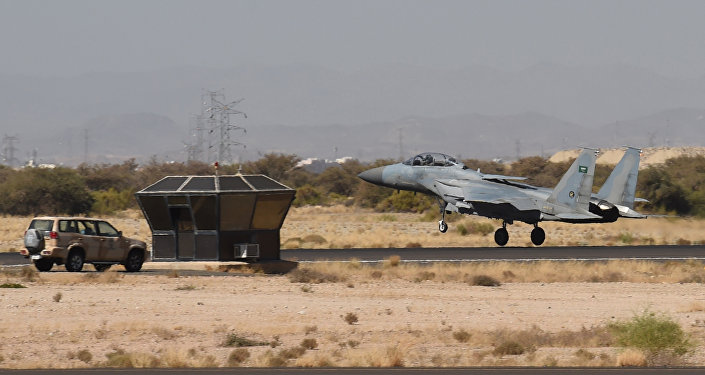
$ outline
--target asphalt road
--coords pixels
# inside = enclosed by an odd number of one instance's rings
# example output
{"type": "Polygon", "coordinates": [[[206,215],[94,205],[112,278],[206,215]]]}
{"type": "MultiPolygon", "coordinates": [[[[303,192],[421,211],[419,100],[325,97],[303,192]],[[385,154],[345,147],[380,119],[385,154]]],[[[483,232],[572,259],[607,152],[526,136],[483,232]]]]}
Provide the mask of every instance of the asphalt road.
{"type": "Polygon", "coordinates": [[[403,261],[477,261],[500,260],[590,260],[627,259],[671,260],[695,258],[705,260],[705,246],[701,245],[693,246],[659,246],[575,247],[539,247],[527,248],[523,247],[439,248],[388,248],[366,249],[304,249],[282,250],[281,259],[304,262],[333,261],[343,261],[354,259],[361,261],[379,261],[388,258],[392,255],[399,255],[403,261]]]}
{"type": "Polygon", "coordinates": [[[690,375],[701,374],[705,373],[705,368],[269,368],[265,369],[256,368],[182,369],[81,369],[59,370],[0,370],[0,374],[6,373],[31,375],[72,374],[132,375],[137,374],[178,374],[199,375],[222,374],[288,375],[301,375],[305,374],[320,375],[390,375],[413,374],[450,375],[556,375],[560,374],[577,375],[615,375],[619,374],[634,375],[690,375]]]}
{"type": "MultiPolygon", "coordinates": [[[[285,260],[304,262],[337,261],[346,261],[354,259],[364,262],[377,262],[388,258],[393,255],[399,255],[403,261],[429,262],[434,261],[447,261],[451,262],[472,261],[506,260],[519,261],[542,260],[598,260],[621,259],[665,260],[698,259],[705,259],[705,246],[701,245],[689,246],[670,246],[658,245],[654,246],[581,247],[537,247],[531,248],[509,247],[455,248],[387,248],[365,249],[294,249],[281,251],[281,258],[285,260]]],[[[29,260],[16,253],[0,253],[0,265],[10,266],[31,264],[29,260]]]]}

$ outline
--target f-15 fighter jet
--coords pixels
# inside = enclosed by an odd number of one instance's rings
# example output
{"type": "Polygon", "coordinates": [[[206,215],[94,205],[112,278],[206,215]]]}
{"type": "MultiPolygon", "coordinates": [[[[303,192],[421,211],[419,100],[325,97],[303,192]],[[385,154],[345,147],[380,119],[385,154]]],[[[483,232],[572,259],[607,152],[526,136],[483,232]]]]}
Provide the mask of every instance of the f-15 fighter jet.
{"type": "Polygon", "coordinates": [[[532,243],[538,246],[545,241],[545,231],[538,226],[541,221],[559,221],[573,223],[594,223],[615,222],[619,217],[636,218],[646,218],[634,210],[635,194],[641,150],[629,147],[598,193],[592,194],[595,164],[599,150],[584,148],[554,189],[533,186],[519,182],[527,178],[482,173],[468,168],[454,158],[440,153],[422,153],[403,162],[364,171],[357,176],[376,185],[428,194],[437,198],[442,216],[439,222],[439,230],[444,233],[449,229],[445,219],[446,213],[454,212],[477,215],[502,220],[502,227],[496,230],[494,237],[497,244],[502,247],[508,243],[509,237],[506,226],[518,220],[535,226],[530,235],[532,243]]]}

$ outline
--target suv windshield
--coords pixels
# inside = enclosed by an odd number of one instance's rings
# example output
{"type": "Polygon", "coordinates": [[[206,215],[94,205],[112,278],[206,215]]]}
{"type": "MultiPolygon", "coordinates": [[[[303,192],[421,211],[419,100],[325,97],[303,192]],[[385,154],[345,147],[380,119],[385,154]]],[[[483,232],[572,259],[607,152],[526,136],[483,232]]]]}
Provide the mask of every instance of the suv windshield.
{"type": "Polygon", "coordinates": [[[53,220],[39,219],[34,219],[30,224],[29,229],[36,229],[42,231],[51,231],[53,228],[53,220]]]}

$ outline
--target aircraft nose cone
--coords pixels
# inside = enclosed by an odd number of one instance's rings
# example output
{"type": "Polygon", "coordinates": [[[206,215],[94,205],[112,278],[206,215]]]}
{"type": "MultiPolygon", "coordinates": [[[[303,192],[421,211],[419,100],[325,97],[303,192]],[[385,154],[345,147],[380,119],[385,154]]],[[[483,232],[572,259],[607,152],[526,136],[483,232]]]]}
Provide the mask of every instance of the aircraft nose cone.
{"type": "Polygon", "coordinates": [[[378,167],[372,169],[361,172],[358,177],[368,182],[375,184],[382,184],[382,177],[383,171],[385,167],[378,167]]]}

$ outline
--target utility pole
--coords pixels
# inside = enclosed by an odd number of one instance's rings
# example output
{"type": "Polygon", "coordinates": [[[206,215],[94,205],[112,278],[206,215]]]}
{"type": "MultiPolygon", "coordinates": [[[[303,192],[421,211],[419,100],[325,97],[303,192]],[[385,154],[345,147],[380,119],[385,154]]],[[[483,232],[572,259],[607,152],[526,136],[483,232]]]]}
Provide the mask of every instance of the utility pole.
{"type": "Polygon", "coordinates": [[[246,129],[235,124],[231,123],[231,115],[242,115],[247,118],[245,113],[234,108],[245,99],[236,100],[228,103],[225,99],[225,95],[220,91],[207,91],[208,100],[207,107],[204,112],[208,113],[207,118],[209,137],[209,154],[211,149],[217,145],[217,157],[213,160],[208,161],[217,161],[221,163],[232,163],[233,159],[231,150],[231,146],[241,146],[246,147],[243,143],[236,141],[231,138],[231,131],[241,130],[246,134],[246,129]]]}
{"type": "Polygon", "coordinates": [[[83,163],[87,165],[88,161],[88,149],[89,139],[88,128],[85,128],[84,131],[84,148],[83,163]]]}

